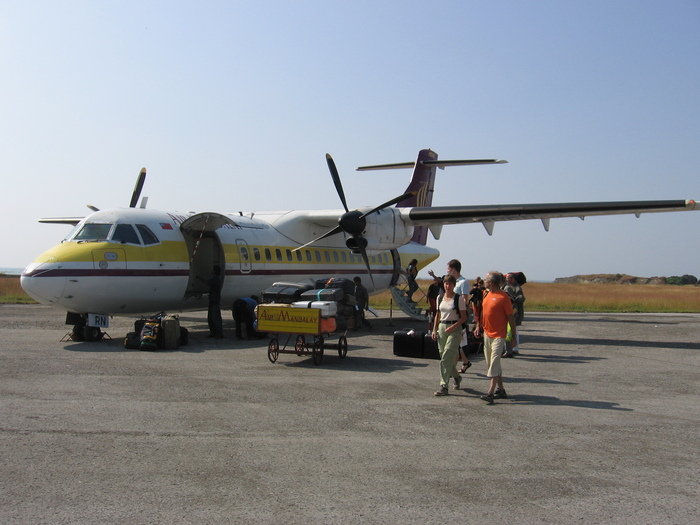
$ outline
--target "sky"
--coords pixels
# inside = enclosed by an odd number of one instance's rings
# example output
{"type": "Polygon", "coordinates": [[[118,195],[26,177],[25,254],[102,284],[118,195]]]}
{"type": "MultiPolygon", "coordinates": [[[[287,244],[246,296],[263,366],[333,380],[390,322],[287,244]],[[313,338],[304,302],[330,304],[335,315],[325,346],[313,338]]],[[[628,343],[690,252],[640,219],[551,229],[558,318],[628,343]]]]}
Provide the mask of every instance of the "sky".
{"type": "MultiPolygon", "coordinates": [[[[442,159],[501,158],[509,164],[439,169],[433,205],[491,204],[700,198],[697,151],[700,134],[700,4],[697,0],[443,1],[299,1],[0,0],[0,166],[4,199],[0,212],[0,231],[4,240],[0,267],[23,267],[64,237],[70,226],[37,223],[39,217],[84,216],[89,204],[104,208],[127,206],[140,168],[149,169],[145,189],[149,208],[185,211],[220,211],[342,208],[325,164],[325,152],[334,155],[350,207],[373,206],[402,194],[408,184],[410,170],[355,172],[360,165],[413,161],[421,148],[432,148],[442,159]]],[[[497,223],[491,237],[480,224],[445,226],[440,240],[428,240],[442,255],[428,267],[441,274],[448,259],[459,258],[468,278],[493,270],[524,272],[531,281],[588,273],[624,273],[640,276],[700,274],[700,212],[553,219],[548,233],[538,220],[497,223]]]]}

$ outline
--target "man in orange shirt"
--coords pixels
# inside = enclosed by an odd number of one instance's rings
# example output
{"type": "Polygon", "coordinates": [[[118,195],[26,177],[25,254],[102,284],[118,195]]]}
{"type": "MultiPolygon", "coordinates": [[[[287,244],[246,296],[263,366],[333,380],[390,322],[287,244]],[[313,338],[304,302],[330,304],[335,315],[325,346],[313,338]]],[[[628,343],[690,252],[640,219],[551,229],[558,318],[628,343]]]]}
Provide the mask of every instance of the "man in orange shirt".
{"type": "Polygon", "coordinates": [[[513,331],[513,338],[516,337],[516,327],[511,300],[508,294],[500,289],[505,280],[503,275],[499,272],[491,271],[484,277],[484,284],[487,291],[483,298],[481,319],[477,319],[475,334],[478,338],[479,333],[483,332],[484,344],[484,354],[488,369],[486,374],[489,379],[489,388],[487,394],[480,396],[485,401],[492,405],[495,398],[507,398],[502,380],[501,355],[505,349],[508,323],[513,331]]]}

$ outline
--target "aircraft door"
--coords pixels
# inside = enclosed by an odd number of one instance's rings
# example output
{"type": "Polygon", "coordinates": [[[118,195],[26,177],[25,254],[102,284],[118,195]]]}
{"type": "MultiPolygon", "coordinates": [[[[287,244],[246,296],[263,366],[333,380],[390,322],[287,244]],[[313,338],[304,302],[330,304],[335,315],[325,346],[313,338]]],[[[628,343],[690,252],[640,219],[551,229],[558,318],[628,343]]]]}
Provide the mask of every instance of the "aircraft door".
{"type": "Polygon", "coordinates": [[[252,258],[250,250],[245,240],[237,239],[236,242],[240,264],[240,270],[242,274],[249,274],[252,269],[252,258]]]}
{"type": "Polygon", "coordinates": [[[221,271],[221,276],[225,279],[226,260],[220,238],[216,231],[225,224],[236,224],[226,216],[216,213],[201,213],[192,216],[182,223],[180,228],[187,245],[190,267],[190,274],[185,297],[197,297],[209,292],[209,281],[215,275],[213,267],[218,266],[221,271]]]}

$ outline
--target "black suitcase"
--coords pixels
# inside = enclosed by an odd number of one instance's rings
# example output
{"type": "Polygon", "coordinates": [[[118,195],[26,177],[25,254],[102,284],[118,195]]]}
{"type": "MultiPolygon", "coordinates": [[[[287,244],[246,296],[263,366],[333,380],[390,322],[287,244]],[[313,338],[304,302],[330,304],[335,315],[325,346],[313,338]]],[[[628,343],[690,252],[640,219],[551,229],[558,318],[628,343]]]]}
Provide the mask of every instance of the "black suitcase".
{"type": "Polygon", "coordinates": [[[319,289],[324,288],[335,288],[342,289],[345,294],[350,295],[354,295],[355,291],[355,283],[351,279],[343,278],[329,278],[331,279],[320,280],[316,280],[315,287],[319,289]]]}
{"type": "Polygon", "coordinates": [[[300,300],[301,294],[305,291],[311,289],[311,285],[285,283],[281,284],[275,284],[262,291],[262,299],[263,303],[275,303],[290,304],[300,300]]]}
{"type": "Polygon", "coordinates": [[[415,331],[410,335],[404,330],[394,331],[393,338],[393,353],[398,356],[422,358],[423,356],[423,352],[425,332],[423,331],[415,331]]]}
{"type": "Polygon", "coordinates": [[[341,288],[326,288],[324,289],[316,289],[304,291],[301,295],[299,300],[304,301],[333,301],[337,302],[343,300],[343,292],[341,288]]]}
{"type": "Polygon", "coordinates": [[[423,358],[430,359],[440,359],[439,351],[438,346],[437,340],[433,340],[429,331],[424,337],[423,354],[423,358]]]}

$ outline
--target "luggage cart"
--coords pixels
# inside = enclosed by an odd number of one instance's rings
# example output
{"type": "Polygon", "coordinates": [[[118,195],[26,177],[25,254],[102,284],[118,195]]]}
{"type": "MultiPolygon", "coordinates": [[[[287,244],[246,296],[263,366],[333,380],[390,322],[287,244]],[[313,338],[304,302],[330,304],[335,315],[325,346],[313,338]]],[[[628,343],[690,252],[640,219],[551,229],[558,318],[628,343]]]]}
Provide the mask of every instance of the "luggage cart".
{"type": "Polygon", "coordinates": [[[321,365],[325,348],[336,349],[340,358],[346,358],[348,346],[346,334],[340,336],[337,343],[328,343],[325,336],[331,334],[297,334],[296,337],[293,350],[287,350],[287,346],[294,334],[287,334],[287,337],[282,348],[280,348],[278,336],[275,334],[270,340],[268,346],[268,358],[272,363],[276,362],[280,353],[295,354],[298,356],[307,355],[311,355],[315,365],[321,365]],[[307,335],[313,335],[313,340],[310,344],[306,338],[307,335]]]}
{"type": "Polygon", "coordinates": [[[311,355],[315,365],[321,365],[325,348],[337,350],[341,359],[346,357],[348,348],[347,339],[347,329],[340,335],[337,343],[327,343],[327,338],[335,333],[322,330],[321,310],[313,308],[304,309],[292,308],[287,305],[271,304],[261,304],[256,309],[259,331],[271,333],[272,335],[268,345],[268,358],[272,364],[276,362],[280,354],[311,355]],[[286,339],[280,349],[280,334],[286,334],[286,339]],[[295,337],[293,349],[287,349],[293,336],[295,337]]]}

